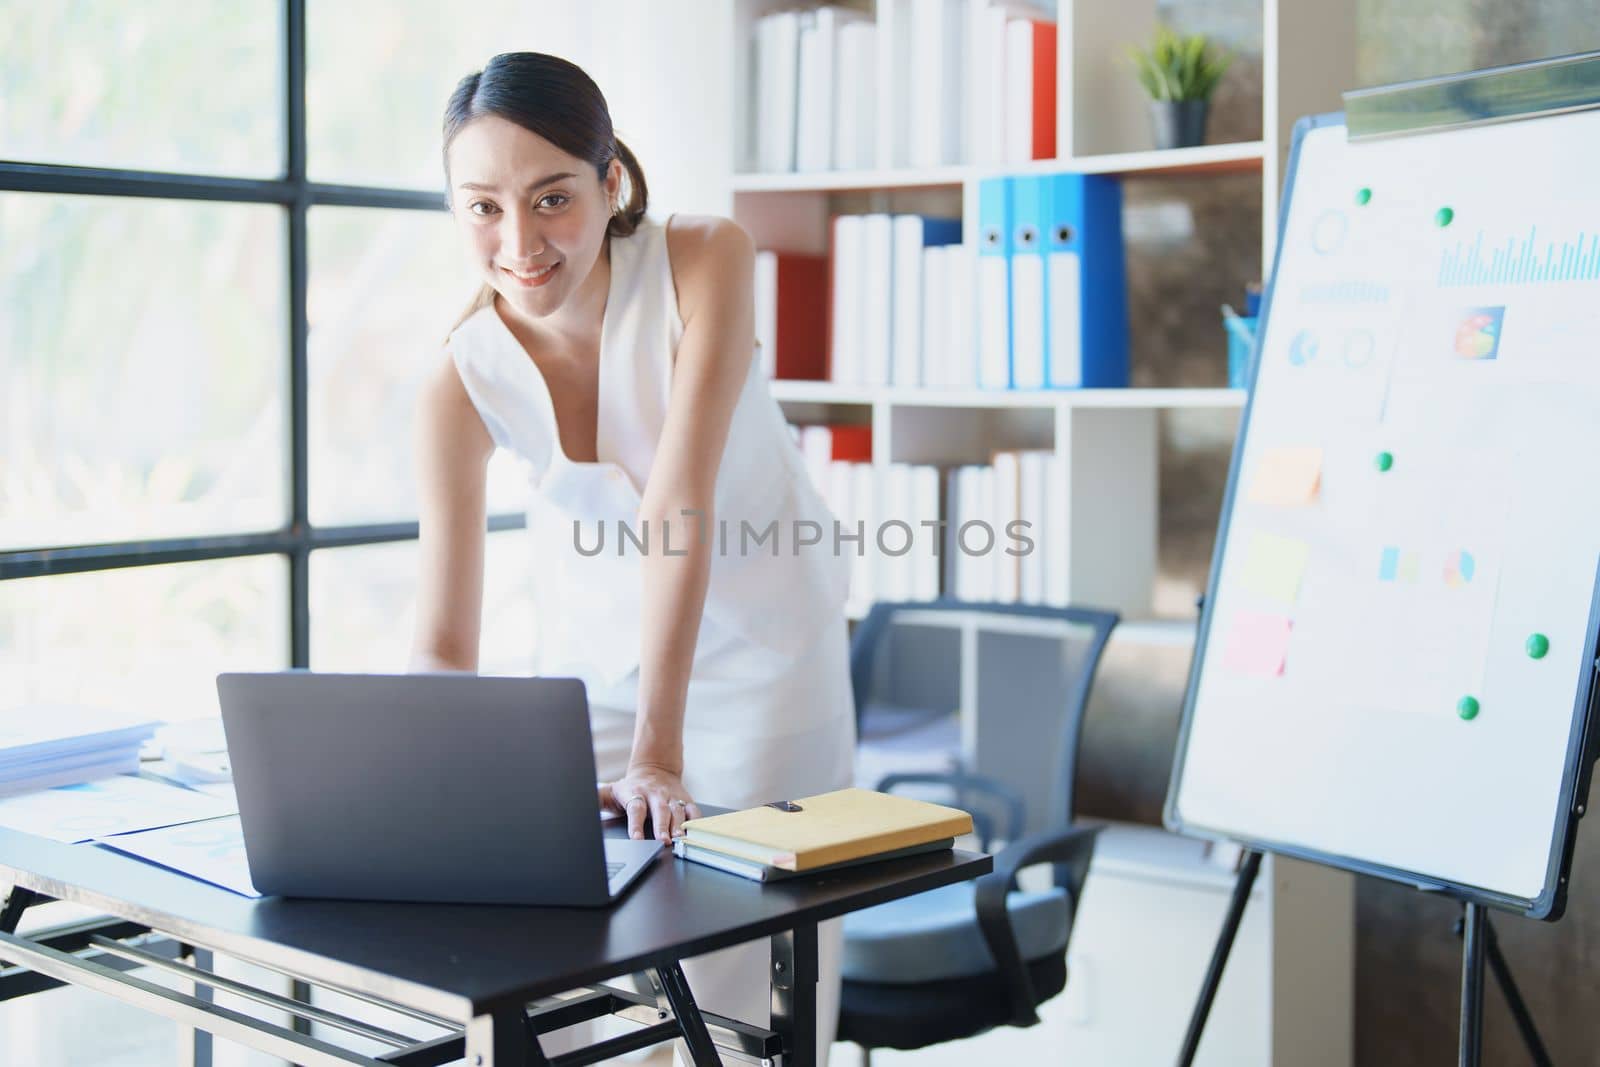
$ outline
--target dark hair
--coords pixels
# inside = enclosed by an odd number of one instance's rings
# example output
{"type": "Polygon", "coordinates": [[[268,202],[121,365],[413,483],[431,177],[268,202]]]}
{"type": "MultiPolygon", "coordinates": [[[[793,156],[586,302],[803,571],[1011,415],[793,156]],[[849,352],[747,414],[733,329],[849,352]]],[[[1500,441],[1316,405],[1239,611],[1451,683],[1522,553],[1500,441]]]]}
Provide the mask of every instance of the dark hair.
{"type": "Polygon", "coordinates": [[[443,151],[448,175],[448,150],[456,135],[471,121],[488,114],[511,121],[548,141],[563,151],[591,164],[603,184],[612,159],[620,159],[627,175],[628,199],[609,221],[608,235],[625,236],[632,234],[645,216],[648,192],[643,172],[633,153],[616,137],[607,103],[597,84],[578,66],[554,55],[530,52],[496,54],[481,71],[466,75],[453,91],[446,106],[443,123],[443,151]]]}

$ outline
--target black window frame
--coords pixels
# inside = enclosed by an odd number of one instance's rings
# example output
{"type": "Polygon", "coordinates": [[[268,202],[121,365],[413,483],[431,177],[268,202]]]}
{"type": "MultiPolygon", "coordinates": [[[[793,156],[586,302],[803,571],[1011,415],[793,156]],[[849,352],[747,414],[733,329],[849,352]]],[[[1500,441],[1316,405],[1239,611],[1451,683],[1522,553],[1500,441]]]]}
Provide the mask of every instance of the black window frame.
{"type": "MultiPolygon", "coordinates": [[[[287,235],[291,506],[287,526],[271,531],[0,550],[0,581],[185,562],[275,555],[288,557],[290,667],[309,668],[311,633],[309,572],[311,555],[317,550],[417,540],[417,521],[316,527],[310,522],[308,475],[308,252],[307,221],[310,208],[321,206],[438,211],[446,210],[444,192],[314,182],[307,179],[306,106],[306,0],[282,0],[283,29],[285,168],[279,179],[249,179],[131,169],[31,163],[0,159],[0,191],[276,205],[283,209],[287,235]]],[[[527,524],[523,513],[490,515],[488,532],[521,529],[527,524]]]]}

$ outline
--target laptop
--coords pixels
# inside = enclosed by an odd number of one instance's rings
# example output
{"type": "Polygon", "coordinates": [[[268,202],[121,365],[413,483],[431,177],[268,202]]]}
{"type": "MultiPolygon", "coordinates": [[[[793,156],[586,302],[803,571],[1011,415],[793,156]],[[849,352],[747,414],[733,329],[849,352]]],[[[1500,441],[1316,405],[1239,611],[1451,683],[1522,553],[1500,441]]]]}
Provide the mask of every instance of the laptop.
{"type": "Polygon", "coordinates": [[[660,842],[603,838],[585,688],[577,679],[490,677],[462,674],[350,675],[297,671],[223,674],[216,679],[251,879],[262,894],[372,900],[602,907],[614,901],[660,854],[660,842]]]}

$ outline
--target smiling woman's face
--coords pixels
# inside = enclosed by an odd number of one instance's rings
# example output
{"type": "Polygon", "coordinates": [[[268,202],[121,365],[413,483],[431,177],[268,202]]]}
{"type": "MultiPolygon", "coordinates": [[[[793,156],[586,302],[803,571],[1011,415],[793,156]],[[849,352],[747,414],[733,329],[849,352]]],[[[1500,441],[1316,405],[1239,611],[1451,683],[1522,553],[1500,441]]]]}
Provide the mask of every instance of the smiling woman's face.
{"type": "Polygon", "coordinates": [[[600,183],[592,166],[515,123],[489,114],[463,126],[448,149],[451,208],[472,258],[485,280],[515,311],[531,318],[545,317],[560,307],[587,278],[602,250],[621,175],[621,162],[613,160],[605,184],[600,183]]]}

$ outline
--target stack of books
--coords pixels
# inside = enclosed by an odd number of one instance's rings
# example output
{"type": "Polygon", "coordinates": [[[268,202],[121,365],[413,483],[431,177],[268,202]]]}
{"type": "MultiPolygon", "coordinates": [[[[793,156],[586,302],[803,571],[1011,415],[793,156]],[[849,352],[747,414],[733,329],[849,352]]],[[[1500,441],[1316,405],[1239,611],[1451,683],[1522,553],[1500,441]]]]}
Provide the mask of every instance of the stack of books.
{"type": "Polygon", "coordinates": [[[867,168],[932,167],[965,162],[990,165],[1056,157],[1057,47],[1056,3],[1039,0],[875,0],[873,18],[853,7],[833,4],[773,12],[756,19],[753,28],[753,164],[763,172],[808,172],[867,168]]]}
{"type": "Polygon", "coordinates": [[[126,714],[91,708],[37,705],[13,709],[0,714],[0,797],[86,782],[139,770],[139,748],[157,729],[157,722],[130,722],[126,714]]]}
{"type": "Polygon", "coordinates": [[[972,816],[960,810],[900,796],[853,788],[687,821],[683,836],[674,841],[674,852],[679,857],[762,882],[821,873],[865,863],[951,848],[955,838],[972,832],[972,816]]]}
{"type": "Polygon", "coordinates": [[[828,378],[838,384],[880,386],[968,385],[962,372],[945,368],[942,348],[936,364],[928,353],[950,330],[963,338],[952,343],[958,359],[970,360],[976,332],[969,298],[958,312],[947,307],[950,300],[968,296],[976,261],[963,253],[961,219],[904,214],[837,215],[832,222],[830,333],[828,344],[828,378]],[[950,271],[961,274],[956,284],[950,284],[950,271]]]}
{"type": "Polygon", "coordinates": [[[1127,297],[1120,182],[1107,175],[1045,174],[987,178],[978,183],[976,226],[963,229],[962,219],[908,214],[843,214],[832,217],[831,254],[826,264],[794,253],[760,253],[758,305],[776,359],[767,361],[769,374],[784,378],[825,378],[840,385],[1011,390],[1122,388],[1129,383],[1127,297]],[[827,336],[819,335],[818,310],[827,306],[827,336]],[[826,344],[825,368],[817,350],[826,344]]]}
{"type": "Polygon", "coordinates": [[[965,465],[945,470],[943,578],[944,592],[963,600],[1068,606],[1071,591],[1069,581],[1070,537],[1067,456],[1043,450],[1001,450],[993,453],[990,465],[965,465]]]}

